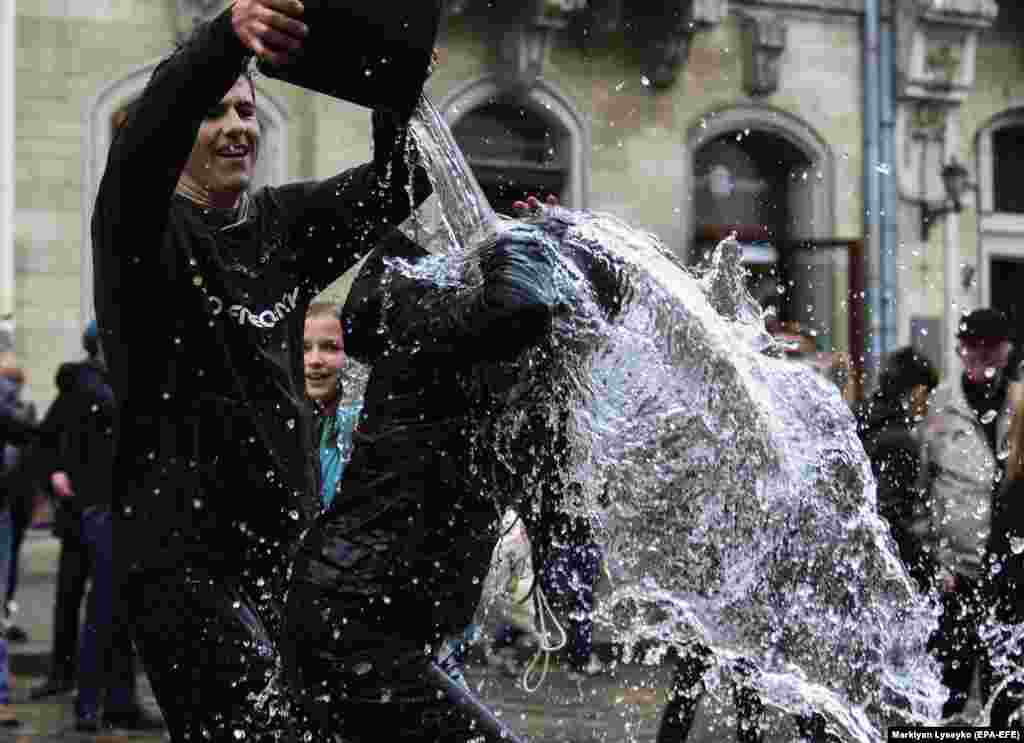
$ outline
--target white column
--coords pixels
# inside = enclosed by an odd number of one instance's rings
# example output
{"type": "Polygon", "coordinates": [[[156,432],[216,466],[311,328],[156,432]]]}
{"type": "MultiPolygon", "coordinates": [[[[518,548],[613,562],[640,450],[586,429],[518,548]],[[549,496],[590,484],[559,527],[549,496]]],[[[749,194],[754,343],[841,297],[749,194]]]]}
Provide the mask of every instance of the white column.
{"type": "Polygon", "coordinates": [[[14,310],[14,201],[15,179],[14,161],[15,143],[15,0],[0,0],[0,316],[11,316],[14,310]]]}

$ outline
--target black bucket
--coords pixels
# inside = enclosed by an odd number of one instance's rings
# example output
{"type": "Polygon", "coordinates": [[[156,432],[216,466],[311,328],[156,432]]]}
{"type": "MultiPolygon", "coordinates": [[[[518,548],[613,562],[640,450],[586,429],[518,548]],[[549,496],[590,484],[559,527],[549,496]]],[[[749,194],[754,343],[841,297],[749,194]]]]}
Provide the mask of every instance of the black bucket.
{"type": "Polygon", "coordinates": [[[305,11],[300,19],[310,28],[301,53],[286,65],[275,66],[265,60],[259,62],[258,69],[267,76],[373,109],[385,108],[407,117],[415,107],[428,74],[441,14],[441,0],[303,0],[305,11]]]}

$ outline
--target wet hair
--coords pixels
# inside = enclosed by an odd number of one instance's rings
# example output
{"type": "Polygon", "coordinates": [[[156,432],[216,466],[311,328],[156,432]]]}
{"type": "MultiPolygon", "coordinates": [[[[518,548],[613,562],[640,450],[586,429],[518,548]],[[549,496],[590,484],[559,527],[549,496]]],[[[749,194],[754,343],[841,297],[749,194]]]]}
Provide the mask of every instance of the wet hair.
{"type": "MultiPolygon", "coordinates": [[[[158,76],[164,69],[189,43],[191,35],[175,46],[174,50],[157,64],[150,77],[150,82],[158,76]]],[[[115,143],[118,136],[124,125],[134,117],[139,105],[140,97],[136,97],[125,107],[123,116],[120,120],[120,125],[116,128],[113,139],[115,143]]],[[[256,101],[256,94],[253,70],[254,66],[251,57],[246,57],[245,61],[239,71],[239,76],[244,76],[249,83],[254,105],[256,101]]]]}
{"type": "Polygon", "coordinates": [[[341,323],[342,313],[342,306],[338,303],[327,301],[315,301],[309,304],[305,317],[310,318],[328,315],[333,317],[341,323]]]}
{"type": "Polygon", "coordinates": [[[916,349],[909,347],[904,347],[894,351],[887,357],[879,377],[879,392],[888,399],[894,399],[902,396],[918,385],[923,385],[931,389],[937,386],[939,379],[938,373],[932,363],[916,349]]]}

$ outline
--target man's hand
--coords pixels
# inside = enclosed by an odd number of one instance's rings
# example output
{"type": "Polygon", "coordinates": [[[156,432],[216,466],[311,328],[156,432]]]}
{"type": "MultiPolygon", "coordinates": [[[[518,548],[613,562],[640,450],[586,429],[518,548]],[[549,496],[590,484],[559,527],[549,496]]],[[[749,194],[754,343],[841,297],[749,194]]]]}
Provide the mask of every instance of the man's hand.
{"type": "Polygon", "coordinates": [[[74,496],[74,493],[69,476],[63,471],[57,471],[50,474],[50,483],[53,490],[56,495],[61,498],[69,498],[74,496]]]}
{"type": "Polygon", "coordinates": [[[300,0],[236,0],[232,7],[232,26],[240,41],[260,58],[278,66],[287,64],[302,47],[302,43],[308,34],[308,27],[298,19],[304,13],[304,7],[300,0]]]}

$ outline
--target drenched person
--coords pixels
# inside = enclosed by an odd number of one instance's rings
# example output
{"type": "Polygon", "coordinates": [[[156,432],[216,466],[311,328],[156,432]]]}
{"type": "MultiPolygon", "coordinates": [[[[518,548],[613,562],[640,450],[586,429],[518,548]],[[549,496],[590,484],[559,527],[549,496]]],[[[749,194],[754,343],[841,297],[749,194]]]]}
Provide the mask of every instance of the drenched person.
{"type": "Polygon", "coordinates": [[[569,345],[558,346],[556,328],[585,305],[606,316],[616,311],[621,279],[616,261],[598,249],[559,241],[565,227],[547,218],[541,228],[520,224],[505,227],[497,244],[472,256],[460,267],[452,256],[430,256],[396,230],[361,269],[345,304],[345,349],[354,358],[373,363],[353,452],[340,493],[303,542],[289,596],[287,637],[295,643],[295,665],[314,714],[346,741],[467,741],[473,724],[424,679],[431,661],[451,672],[453,647],[472,620],[506,507],[516,507],[530,531],[536,565],[543,566],[552,546],[575,520],[587,518],[582,508],[572,509],[579,490],[570,408],[581,393],[558,367],[573,355],[569,345]]]}
{"type": "MultiPolygon", "coordinates": [[[[93,215],[95,297],[112,383],[119,396],[115,474],[117,564],[125,568],[121,622],[130,625],[173,740],[275,740],[292,727],[278,673],[279,607],[298,534],[317,509],[316,472],[302,377],[302,336],[305,308],[320,287],[344,271],[374,244],[381,226],[402,222],[411,207],[402,120],[374,112],[374,161],[322,182],[250,191],[261,139],[253,83],[245,71],[253,51],[276,64],[287,63],[307,34],[298,0],[237,0],[229,9],[195,31],[187,43],[160,64],[115,137],[93,215]]],[[[413,191],[418,199],[430,188],[418,169],[413,191]]]]}
{"type": "Polygon", "coordinates": [[[878,388],[868,400],[856,409],[858,433],[870,460],[877,485],[878,511],[887,520],[901,558],[911,574],[925,585],[928,578],[922,568],[920,546],[911,531],[915,508],[920,498],[919,484],[921,447],[919,425],[927,414],[929,396],[938,383],[938,374],[930,362],[914,348],[905,347],[893,351],[886,359],[879,377],[878,388]]]}
{"type": "MultiPolygon", "coordinates": [[[[136,666],[131,634],[127,629],[113,627],[117,595],[115,589],[115,561],[111,501],[116,404],[101,351],[95,322],[89,323],[82,341],[90,356],[86,362],[63,364],[57,375],[58,395],[41,425],[41,445],[33,469],[48,483],[58,499],[63,534],[55,617],[54,651],[77,647],[77,666],[76,731],[98,732],[102,724],[140,730],[163,728],[162,721],[150,714],[139,699],[136,686],[136,666]],[[80,592],[88,580],[90,587],[80,645],[69,635],[78,631],[80,592]]],[[[72,684],[76,676],[69,675],[75,659],[55,657],[51,679],[72,684]]]]}

